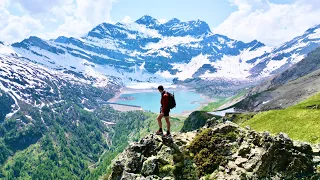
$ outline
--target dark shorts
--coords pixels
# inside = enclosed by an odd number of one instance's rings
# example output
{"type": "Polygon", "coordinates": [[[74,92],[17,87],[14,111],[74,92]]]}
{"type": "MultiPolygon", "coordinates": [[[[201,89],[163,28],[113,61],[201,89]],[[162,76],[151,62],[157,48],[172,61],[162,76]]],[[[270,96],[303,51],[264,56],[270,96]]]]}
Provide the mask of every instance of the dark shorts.
{"type": "Polygon", "coordinates": [[[162,113],[164,114],[164,117],[168,117],[169,115],[170,109],[166,110],[165,110],[162,112],[162,106],[160,109],[160,113],[162,113]]]}

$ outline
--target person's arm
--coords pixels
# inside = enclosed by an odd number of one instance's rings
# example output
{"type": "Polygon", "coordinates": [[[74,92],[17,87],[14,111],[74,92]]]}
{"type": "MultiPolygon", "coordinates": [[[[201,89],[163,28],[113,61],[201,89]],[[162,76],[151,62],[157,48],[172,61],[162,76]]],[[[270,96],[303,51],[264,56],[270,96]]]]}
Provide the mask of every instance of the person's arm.
{"type": "Polygon", "coordinates": [[[169,97],[168,94],[164,94],[163,97],[163,104],[162,111],[165,112],[163,111],[168,110],[169,97]]]}

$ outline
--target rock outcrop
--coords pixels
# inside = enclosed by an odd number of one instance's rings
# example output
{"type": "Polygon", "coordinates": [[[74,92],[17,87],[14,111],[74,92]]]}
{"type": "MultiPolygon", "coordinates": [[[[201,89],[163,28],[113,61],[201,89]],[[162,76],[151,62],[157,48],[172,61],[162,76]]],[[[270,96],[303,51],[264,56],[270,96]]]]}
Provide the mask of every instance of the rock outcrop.
{"type": "Polygon", "coordinates": [[[128,148],[115,159],[112,165],[112,172],[108,179],[113,180],[122,180],[181,179],[267,179],[272,179],[319,178],[315,165],[313,151],[309,144],[301,143],[294,143],[286,134],[281,133],[276,136],[272,136],[268,132],[258,133],[249,129],[244,129],[233,123],[225,122],[212,127],[206,128],[196,131],[185,133],[174,134],[171,138],[165,138],[152,134],[148,135],[139,142],[131,144],[128,148]]]}

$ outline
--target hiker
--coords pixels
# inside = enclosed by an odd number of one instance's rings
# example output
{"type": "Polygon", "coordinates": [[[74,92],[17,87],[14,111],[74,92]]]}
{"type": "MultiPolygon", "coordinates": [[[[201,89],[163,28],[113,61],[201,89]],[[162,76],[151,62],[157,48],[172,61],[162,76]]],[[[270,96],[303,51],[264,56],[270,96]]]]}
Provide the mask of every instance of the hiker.
{"type": "Polygon", "coordinates": [[[157,119],[159,127],[159,130],[155,133],[158,135],[163,135],[162,124],[162,117],[164,117],[166,121],[167,127],[167,132],[165,136],[170,136],[170,121],[169,114],[170,110],[169,103],[169,96],[167,92],[165,91],[163,86],[161,84],[158,88],[158,89],[161,94],[161,104],[160,113],[157,119]]]}

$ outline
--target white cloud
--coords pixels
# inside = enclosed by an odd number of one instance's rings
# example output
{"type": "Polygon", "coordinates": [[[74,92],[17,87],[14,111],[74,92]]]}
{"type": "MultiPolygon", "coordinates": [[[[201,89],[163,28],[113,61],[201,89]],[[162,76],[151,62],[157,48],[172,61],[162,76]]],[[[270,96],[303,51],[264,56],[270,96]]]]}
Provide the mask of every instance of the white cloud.
{"type": "Polygon", "coordinates": [[[129,24],[133,22],[132,18],[129,16],[125,16],[122,20],[121,22],[125,24],[129,24]]]}
{"type": "Polygon", "coordinates": [[[9,0],[0,0],[0,7],[3,7],[8,6],[9,0]]]}
{"type": "Polygon", "coordinates": [[[163,24],[167,22],[167,20],[163,18],[158,20],[161,24],[163,24]]]}
{"type": "Polygon", "coordinates": [[[17,3],[19,4],[26,10],[33,14],[42,13],[49,11],[54,7],[57,6],[61,5],[64,1],[65,0],[12,0],[13,3],[17,3]]]}
{"type": "MultiPolygon", "coordinates": [[[[46,39],[56,38],[61,35],[78,37],[84,35],[95,26],[103,22],[111,22],[110,14],[113,3],[117,0],[0,0],[0,40],[10,43],[22,40],[32,35],[39,36],[46,39]]],[[[269,45],[277,45],[291,39],[296,36],[301,34],[307,29],[317,24],[320,24],[320,5],[319,0],[297,0],[291,4],[274,4],[269,2],[269,0],[228,0],[239,9],[232,13],[224,22],[214,29],[215,33],[223,34],[235,39],[249,41],[257,39],[269,45]]],[[[127,23],[133,22],[130,16],[125,16],[122,22],[127,23]]],[[[164,19],[159,19],[160,24],[167,21],[164,19]]]]}
{"type": "Polygon", "coordinates": [[[232,13],[224,22],[214,29],[214,32],[226,35],[232,38],[245,41],[250,41],[254,39],[257,39],[269,45],[278,45],[295,37],[302,34],[304,31],[313,26],[320,23],[320,4],[318,0],[298,0],[291,4],[274,4],[269,2],[269,0],[229,0],[232,4],[238,7],[238,10],[232,13]]]}
{"type": "Polygon", "coordinates": [[[103,22],[111,22],[110,14],[114,0],[92,0],[94,1],[86,0],[66,0],[62,7],[53,7],[52,12],[58,19],[62,19],[63,23],[58,26],[54,32],[47,33],[42,35],[45,38],[55,38],[58,36],[73,36],[77,37],[85,35],[89,31],[95,26],[103,22]]]}
{"type": "Polygon", "coordinates": [[[95,26],[104,22],[111,22],[110,11],[115,0],[39,0],[0,0],[0,40],[10,43],[20,41],[32,35],[39,36],[46,39],[55,38],[59,36],[73,36],[78,37],[84,35],[95,26]],[[15,8],[15,13],[10,11],[15,8]]]}
{"type": "Polygon", "coordinates": [[[37,20],[28,15],[22,16],[21,17],[12,15],[5,9],[1,7],[0,8],[0,40],[10,43],[20,40],[30,35],[34,32],[38,31],[44,28],[39,20],[37,20]]]}

